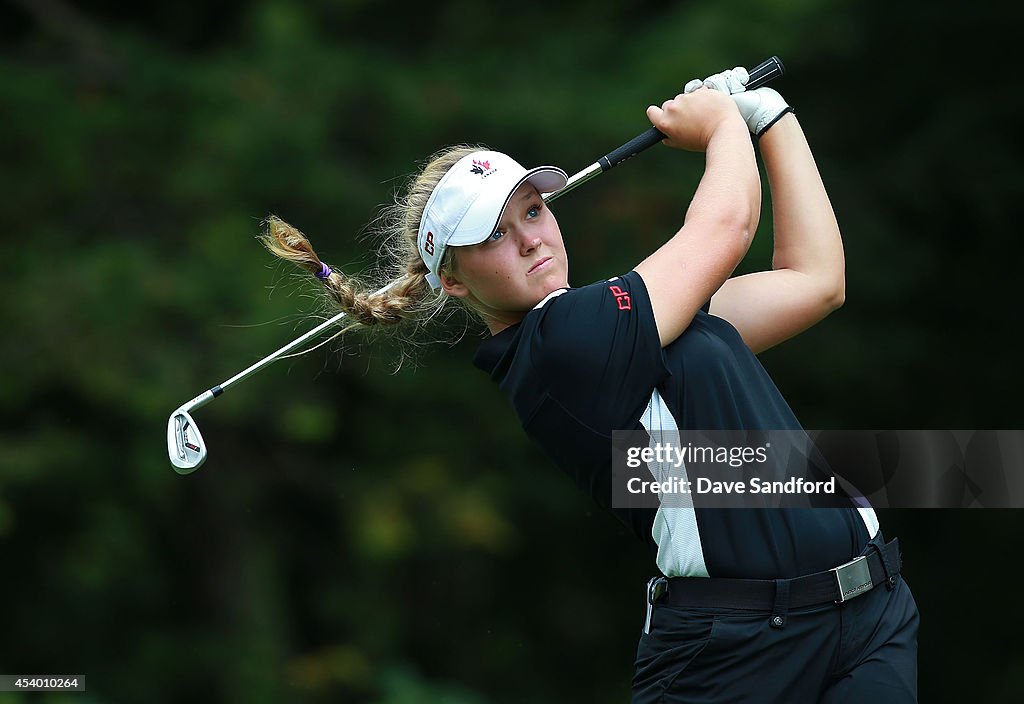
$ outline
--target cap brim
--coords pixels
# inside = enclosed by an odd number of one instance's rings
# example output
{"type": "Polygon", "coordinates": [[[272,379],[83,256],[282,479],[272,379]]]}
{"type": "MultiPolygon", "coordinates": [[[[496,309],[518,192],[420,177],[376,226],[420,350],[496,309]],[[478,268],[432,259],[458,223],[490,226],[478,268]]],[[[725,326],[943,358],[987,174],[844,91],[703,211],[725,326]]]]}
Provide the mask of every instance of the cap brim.
{"type": "Polygon", "coordinates": [[[484,241],[494,233],[512,197],[524,183],[529,182],[536,187],[539,193],[547,193],[561,189],[567,184],[568,176],[562,169],[552,166],[540,166],[529,170],[508,187],[507,195],[496,214],[488,214],[494,212],[493,202],[482,198],[477,199],[447,243],[448,246],[466,246],[478,244],[484,241]]]}

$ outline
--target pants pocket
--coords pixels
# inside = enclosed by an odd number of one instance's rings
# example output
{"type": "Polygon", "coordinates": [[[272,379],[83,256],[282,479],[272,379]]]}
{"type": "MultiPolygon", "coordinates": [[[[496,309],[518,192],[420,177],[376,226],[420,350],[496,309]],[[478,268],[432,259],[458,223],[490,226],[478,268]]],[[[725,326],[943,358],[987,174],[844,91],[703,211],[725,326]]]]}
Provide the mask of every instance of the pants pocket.
{"type": "Polygon", "coordinates": [[[711,640],[715,617],[711,614],[697,613],[688,613],[682,610],[659,606],[654,609],[650,632],[641,636],[638,646],[632,685],[633,695],[632,704],[641,704],[658,701],[680,672],[688,668],[700,656],[711,640]]]}

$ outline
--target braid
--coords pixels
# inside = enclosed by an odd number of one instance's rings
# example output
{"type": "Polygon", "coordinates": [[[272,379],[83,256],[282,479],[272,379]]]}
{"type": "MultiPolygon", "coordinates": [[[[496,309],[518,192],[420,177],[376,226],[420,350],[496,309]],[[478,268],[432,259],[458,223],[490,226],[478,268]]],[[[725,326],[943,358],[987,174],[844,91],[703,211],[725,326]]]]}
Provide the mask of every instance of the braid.
{"type": "MultiPolygon", "coordinates": [[[[411,276],[407,275],[380,290],[372,292],[356,278],[345,275],[328,266],[329,275],[322,279],[326,296],[354,322],[365,326],[394,324],[402,321],[408,314],[416,283],[411,276]]],[[[304,234],[296,228],[275,216],[269,216],[265,222],[265,231],[259,238],[268,250],[280,258],[291,262],[320,278],[325,266],[304,234]]]]}
{"type": "MultiPolygon", "coordinates": [[[[264,221],[260,241],[274,256],[292,263],[321,279],[325,296],[332,305],[348,315],[341,333],[359,325],[371,329],[402,328],[398,323],[409,322],[418,327],[437,318],[448,319],[444,313],[467,309],[461,305],[451,305],[456,301],[442,292],[434,292],[424,278],[429,271],[419,255],[417,243],[419,225],[426,203],[441,177],[463,156],[486,147],[474,145],[460,145],[445,149],[431,157],[421,171],[410,183],[403,194],[396,196],[393,204],[385,208],[373,224],[372,232],[379,240],[378,252],[382,257],[381,276],[374,277],[376,285],[326,266],[303,233],[277,216],[271,215],[264,221]]],[[[449,254],[441,268],[441,272],[450,272],[452,264],[449,254]]]]}

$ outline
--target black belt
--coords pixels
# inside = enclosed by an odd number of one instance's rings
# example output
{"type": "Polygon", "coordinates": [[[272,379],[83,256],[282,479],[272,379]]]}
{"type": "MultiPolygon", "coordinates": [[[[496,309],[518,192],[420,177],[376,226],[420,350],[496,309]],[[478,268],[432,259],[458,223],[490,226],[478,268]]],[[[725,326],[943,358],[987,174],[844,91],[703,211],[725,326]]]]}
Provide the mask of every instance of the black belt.
{"type": "Polygon", "coordinates": [[[673,578],[657,577],[648,582],[648,604],[663,603],[674,606],[691,607],[716,607],[767,611],[771,612],[779,604],[780,592],[784,592],[789,609],[830,602],[841,603],[854,598],[884,583],[890,591],[896,584],[902,564],[897,537],[888,543],[883,545],[873,540],[868,545],[863,555],[833,569],[791,579],[768,580],[720,578],[678,577],[673,578]]]}

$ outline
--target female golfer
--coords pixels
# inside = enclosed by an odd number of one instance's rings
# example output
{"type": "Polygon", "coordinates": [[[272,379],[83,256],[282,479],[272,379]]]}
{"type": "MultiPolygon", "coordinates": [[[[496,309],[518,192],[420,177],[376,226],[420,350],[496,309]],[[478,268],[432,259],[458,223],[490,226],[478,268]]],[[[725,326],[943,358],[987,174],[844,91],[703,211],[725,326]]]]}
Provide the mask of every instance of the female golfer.
{"type": "Polygon", "coordinates": [[[706,153],[705,170],[679,230],[629,272],[579,288],[569,287],[569,266],[559,225],[540,195],[565,186],[565,172],[548,166],[526,170],[507,155],[474,147],[453,147],[434,157],[385,216],[392,265],[386,290],[378,292],[321,262],[302,233],[272,217],[264,240],[270,250],[320,277],[332,299],[360,325],[428,321],[454,302],[467,305],[490,329],[474,360],[508,396],[527,434],[596,501],[628,524],[653,549],[660,575],[648,584],[646,611],[633,678],[633,702],[916,702],[917,607],[900,571],[898,544],[885,542],[872,509],[864,505],[825,509],[771,508],[721,509],[691,504],[630,509],[612,505],[612,431],[641,429],[651,434],[678,429],[800,429],[799,423],[754,354],[794,336],[824,318],[844,301],[844,255],[838,226],[801,128],[787,103],[771,88],[745,92],[746,72],[740,68],[688,83],[685,93],[647,110],[649,121],[665,134],[667,146],[706,153]],[[757,135],[771,189],[775,228],[773,270],[729,278],[747,251],[758,223],[762,194],[750,131],[757,135]]]}

